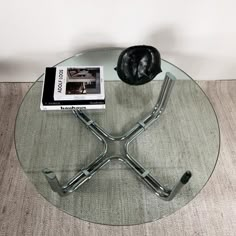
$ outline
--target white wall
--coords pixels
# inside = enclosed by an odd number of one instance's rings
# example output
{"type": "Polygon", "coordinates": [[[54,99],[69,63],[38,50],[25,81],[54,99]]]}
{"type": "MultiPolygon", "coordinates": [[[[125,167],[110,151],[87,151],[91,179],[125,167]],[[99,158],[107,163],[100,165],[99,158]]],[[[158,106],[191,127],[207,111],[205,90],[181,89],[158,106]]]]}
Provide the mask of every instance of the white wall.
{"type": "Polygon", "coordinates": [[[183,0],[173,1],[167,0],[163,1],[153,0],[122,0],[116,1],[102,0],[96,1],[88,0],[84,1],[48,0],[33,1],[27,0],[10,0],[1,2],[0,15],[0,81],[34,81],[43,72],[45,67],[53,65],[63,59],[88,48],[112,46],[121,46],[126,47],[137,44],[149,44],[158,48],[163,58],[179,66],[195,79],[213,80],[218,79],[236,79],[236,13],[236,0],[183,0]]]}

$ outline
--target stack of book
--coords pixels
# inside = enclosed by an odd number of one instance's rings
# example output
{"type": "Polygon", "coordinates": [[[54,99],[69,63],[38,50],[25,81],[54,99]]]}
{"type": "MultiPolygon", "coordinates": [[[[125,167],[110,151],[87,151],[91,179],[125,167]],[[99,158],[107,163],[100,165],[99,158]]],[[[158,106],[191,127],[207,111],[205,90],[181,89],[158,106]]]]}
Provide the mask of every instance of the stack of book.
{"type": "Polygon", "coordinates": [[[44,82],[42,90],[42,96],[40,108],[42,110],[59,110],[80,108],[81,109],[105,109],[105,93],[104,89],[103,66],[60,66],[56,67],[46,67],[44,82]]]}

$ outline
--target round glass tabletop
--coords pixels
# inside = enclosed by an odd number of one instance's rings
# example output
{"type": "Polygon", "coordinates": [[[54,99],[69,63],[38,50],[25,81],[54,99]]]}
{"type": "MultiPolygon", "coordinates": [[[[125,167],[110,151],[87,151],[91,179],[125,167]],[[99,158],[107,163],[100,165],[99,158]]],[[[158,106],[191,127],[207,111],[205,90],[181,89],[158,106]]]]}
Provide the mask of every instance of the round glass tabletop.
{"type": "Polygon", "coordinates": [[[104,152],[104,142],[91,132],[91,129],[82,122],[70,111],[40,111],[40,102],[44,75],[39,78],[32,86],[24,98],[17,115],[15,130],[15,142],[17,154],[23,169],[39,193],[52,204],[69,214],[84,220],[101,224],[118,225],[126,225],[139,224],[157,220],[174,212],[184,206],[195,197],[207,182],[213,171],[218,158],[219,146],[219,127],[215,113],[207,97],[198,85],[183,71],[166,61],[162,60],[161,67],[163,72],[157,75],[153,81],[141,86],[131,86],[121,81],[114,69],[122,49],[113,48],[93,50],[78,54],[57,64],[61,66],[103,66],[104,70],[106,105],[106,109],[99,111],[86,111],[86,115],[110,135],[117,136],[123,135],[133,127],[137,127],[140,132],[129,144],[129,155],[139,167],[132,168],[131,159],[126,162],[121,157],[124,153],[125,141],[106,141],[106,146],[110,156],[119,155],[111,161],[107,161],[100,170],[90,175],[86,167],[104,152]],[[165,111],[148,127],[142,119],[152,112],[158,99],[164,80],[166,72],[170,72],[176,79],[171,90],[165,111]],[[81,170],[87,179],[71,193],[63,196],[53,191],[45,175],[45,169],[49,169],[55,173],[60,183],[65,184],[81,170]],[[192,175],[188,182],[180,178],[186,171],[190,171],[192,175]],[[166,197],[174,187],[176,194],[173,199],[166,197]],[[153,191],[155,184],[159,186],[157,192],[153,191]],[[184,186],[183,182],[187,182],[184,186]]]}

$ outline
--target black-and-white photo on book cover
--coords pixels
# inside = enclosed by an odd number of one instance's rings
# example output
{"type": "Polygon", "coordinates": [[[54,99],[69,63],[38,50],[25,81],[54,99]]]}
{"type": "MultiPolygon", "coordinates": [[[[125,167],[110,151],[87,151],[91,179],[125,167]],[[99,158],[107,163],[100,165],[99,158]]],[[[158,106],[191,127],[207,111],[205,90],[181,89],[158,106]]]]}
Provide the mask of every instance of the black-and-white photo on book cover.
{"type": "Polygon", "coordinates": [[[54,93],[54,100],[73,100],[77,99],[81,100],[94,99],[105,99],[104,89],[103,68],[100,66],[78,66],[76,67],[57,67],[55,84],[54,93]]]}

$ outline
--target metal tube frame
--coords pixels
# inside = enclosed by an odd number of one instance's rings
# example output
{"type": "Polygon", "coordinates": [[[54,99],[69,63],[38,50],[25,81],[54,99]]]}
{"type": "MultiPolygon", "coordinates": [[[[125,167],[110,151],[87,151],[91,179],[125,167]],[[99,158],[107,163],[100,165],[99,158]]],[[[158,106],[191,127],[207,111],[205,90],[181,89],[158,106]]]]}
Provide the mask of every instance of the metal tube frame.
{"type": "Polygon", "coordinates": [[[129,145],[140,135],[156,121],[157,121],[165,109],[173,86],[175,81],[175,77],[171,73],[167,72],[164,79],[158,99],[151,113],[134,125],[131,129],[121,136],[114,136],[110,134],[89,117],[83,110],[77,109],[72,110],[75,116],[97,137],[104,147],[103,152],[92,162],[86,167],[82,169],[73,177],[69,181],[63,185],[60,184],[54,172],[48,169],[44,169],[43,172],[52,190],[61,196],[65,196],[73,192],[86,182],[92,178],[95,173],[112,160],[118,160],[123,162],[130,167],[137,176],[143,180],[145,184],[151,188],[157,196],[164,200],[168,201],[172,200],[184,185],[188,182],[192,175],[190,171],[185,172],[175,186],[171,190],[160,183],[151,175],[150,171],[146,169],[136,160],[129,154],[129,145]],[[108,154],[108,148],[109,142],[114,142],[116,141],[122,141],[123,147],[123,154],[108,154]]]}

